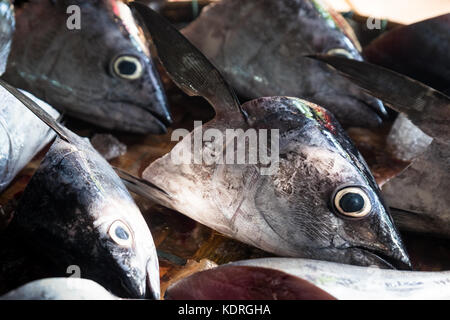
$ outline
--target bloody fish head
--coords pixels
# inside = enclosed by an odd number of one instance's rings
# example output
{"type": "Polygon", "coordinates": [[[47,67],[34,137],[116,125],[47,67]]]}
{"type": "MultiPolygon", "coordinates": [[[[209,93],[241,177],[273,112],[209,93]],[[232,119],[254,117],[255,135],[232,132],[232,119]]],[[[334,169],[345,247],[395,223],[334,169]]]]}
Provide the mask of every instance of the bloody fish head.
{"type": "Polygon", "coordinates": [[[364,160],[330,112],[316,105],[300,99],[283,97],[260,98],[247,103],[242,106],[249,116],[251,127],[261,129],[280,128],[280,148],[279,167],[276,173],[260,179],[254,193],[254,205],[267,224],[269,229],[279,237],[277,249],[272,251],[292,256],[307,256],[311,258],[361,265],[373,265],[404,268],[410,266],[409,258],[404,248],[399,234],[394,225],[388,210],[381,197],[379,189],[364,160]]]}
{"type": "Polygon", "coordinates": [[[41,251],[43,259],[52,263],[56,274],[65,274],[68,267],[74,265],[79,268],[80,276],[97,282],[118,296],[133,298],[159,298],[159,273],[157,255],[151,234],[144,219],[124,185],[111,167],[92,147],[89,142],[71,134],[72,144],[58,138],[54,143],[25,190],[16,215],[10,227],[17,229],[32,249],[41,251]]]}
{"type": "Polygon", "coordinates": [[[36,1],[26,4],[19,9],[16,18],[17,24],[11,55],[5,75],[5,79],[16,87],[23,88],[53,105],[70,115],[106,128],[141,133],[164,133],[171,120],[163,87],[149,52],[147,41],[142,30],[133,18],[129,9],[122,1],[114,0],[89,1],[80,0],[74,1],[36,1]],[[77,16],[80,22],[77,26],[77,16]]]}

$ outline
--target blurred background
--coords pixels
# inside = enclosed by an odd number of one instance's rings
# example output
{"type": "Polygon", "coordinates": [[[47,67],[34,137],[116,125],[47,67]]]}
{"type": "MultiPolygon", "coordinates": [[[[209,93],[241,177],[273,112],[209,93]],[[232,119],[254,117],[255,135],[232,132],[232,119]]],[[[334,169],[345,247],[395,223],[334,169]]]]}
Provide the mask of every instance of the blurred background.
{"type": "MultiPolygon", "coordinates": [[[[327,0],[325,1],[337,10],[342,12],[349,11],[353,11],[359,14],[359,15],[385,19],[403,24],[408,24],[450,12],[450,0],[327,0]]],[[[169,0],[169,2],[194,2],[190,0],[169,0]]],[[[161,3],[165,0],[153,0],[148,2],[161,3]]],[[[206,1],[197,0],[201,7],[206,1]]]]}

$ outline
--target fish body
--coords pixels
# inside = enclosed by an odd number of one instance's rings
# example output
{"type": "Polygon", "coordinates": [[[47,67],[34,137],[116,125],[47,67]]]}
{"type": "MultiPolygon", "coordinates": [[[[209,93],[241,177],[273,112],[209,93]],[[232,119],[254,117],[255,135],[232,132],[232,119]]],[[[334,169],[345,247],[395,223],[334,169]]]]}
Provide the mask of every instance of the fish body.
{"type": "Polygon", "coordinates": [[[255,1],[223,0],[204,9],[200,17],[183,30],[183,34],[212,61],[240,96],[251,99],[270,96],[287,96],[298,97],[318,104],[326,108],[334,114],[343,126],[378,126],[382,121],[382,115],[386,112],[381,102],[367,95],[354,85],[329,68],[309,59],[305,55],[316,53],[332,53],[362,60],[356,39],[343,17],[324,6],[318,1],[311,0],[255,1]]]}
{"type": "Polygon", "coordinates": [[[149,52],[146,37],[133,18],[129,9],[122,1],[116,0],[86,1],[53,1],[40,0],[27,3],[16,9],[16,26],[11,53],[4,79],[16,87],[24,89],[55,106],[67,114],[105,128],[140,133],[164,133],[171,120],[161,82],[149,52]],[[71,24],[77,16],[80,20],[79,29],[71,24]],[[74,6],[81,11],[68,11],[74,6]]]}
{"type": "MultiPolygon", "coordinates": [[[[206,299],[214,297],[214,293],[211,289],[218,286],[218,282],[222,281],[220,287],[225,291],[236,291],[235,296],[244,297],[255,292],[266,292],[271,289],[269,284],[262,282],[258,284],[257,290],[251,291],[252,287],[245,287],[233,282],[233,273],[240,272],[240,283],[247,283],[254,277],[253,273],[273,273],[282,272],[307,282],[326,292],[330,296],[343,300],[429,300],[440,299],[445,300],[450,299],[450,272],[419,272],[377,269],[372,267],[368,268],[315,260],[287,258],[265,258],[259,259],[239,261],[195,274],[172,285],[166,292],[167,297],[176,296],[179,300],[188,297],[193,293],[206,299]],[[243,266],[249,268],[245,274],[243,270],[243,266]]],[[[285,279],[288,288],[296,282],[292,279],[285,279]]],[[[317,299],[324,299],[318,295],[317,299]]]]}
{"type": "Polygon", "coordinates": [[[450,48],[450,13],[397,28],[385,33],[364,48],[364,55],[369,62],[380,65],[406,75],[418,80],[436,89],[448,94],[450,93],[450,60],[449,56],[450,48]]]}
{"type": "Polygon", "coordinates": [[[166,193],[155,191],[152,196],[162,204],[178,211],[226,235],[279,255],[305,257],[365,265],[376,264],[392,267],[389,260],[399,267],[409,266],[409,259],[387,209],[379,195],[379,190],[365,162],[330,112],[314,104],[297,98],[281,97],[260,98],[241,105],[220,74],[208,60],[185,38],[165,20],[149,8],[136,3],[132,5],[141,14],[151,35],[161,61],[171,77],[178,86],[191,95],[202,95],[212,104],[216,112],[216,118],[189,133],[166,155],[152,163],[143,173],[143,178],[166,193]],[[344,189],[359,199],[357,193],[363,198],[365,212],[361,218],[344,217],[332,208],[334,203],[339,200],[344,189]],[[245,136],[249,131],[258,135],[264,131],[269,141],[264,145],[249,142],[248,149],[245,136]],[[258,152],[260,161],[248,160],[239,163],[235,160],[243,150],[250,159],[250,149],[258,152]],[[236,140],[226,135],[229,129],[243,131],[236,140]],[[264,164],[260,156],[270,149],[272,157],[264,164]],[[189,155],[186,162],[179,162],[178,155],[189,155]],[[225,160],[231,150],[232,160],[225,160]],[[225,161],[216,161],[223,154],[225,161]]]}
{"type": "Polygon", "coordinates": [[[11,46],[15,25],[14,10],[13,6],[10,0],[1,0],[0,3],[0,76],[4,73],[11,46]]]}
{"type": "MultiPolygon", "coordinates": [[[[4,190],[14,178],[32,159],[37,153],[55,137],[54,132],[50,129],[31,112],[16,98],[4,89],[0,87],[0,192],[4,190]]],[[[32,99],[51,115],[55,119],[59,117],[59,113],[49,105],[27,93],[23,92],[32,99]]]]}
{"type": "Polygon", "coordinates": [[[91,280],[80,278],[47,278],[45,279],[35,280],[9,292],[0,297],[0,300],[118,300],[119,298],[113,295],[103,287],[91,280]]]}
{"type": "Polygon", "coordinates": [[[24,104],[57,132],[59,136],[52,145],[24,191],[8,230],[20,236],[25,245],[35,251],[42,253],[42,259],[53,265],[55,274],[64,274],[69,266],[78,266],[81,276],[94,280],[120,297],[140,298],[145,297],[159,298],[159,271],[156,251],[152,236],[142,215],[123,183],[105,159],[93,148],[88,139],[82,138],[55,122],[34,103],[9,85],[2,83],[5,88],[21,100],[24,104]]]}

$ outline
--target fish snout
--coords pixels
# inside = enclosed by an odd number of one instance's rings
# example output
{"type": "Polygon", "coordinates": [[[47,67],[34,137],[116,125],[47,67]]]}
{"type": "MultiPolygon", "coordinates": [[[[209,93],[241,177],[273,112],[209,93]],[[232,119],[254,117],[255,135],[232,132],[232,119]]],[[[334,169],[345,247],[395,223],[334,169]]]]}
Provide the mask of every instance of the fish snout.
{"type": "Polygon", "coordinates": [[[160,288],[159,267],[158,262],[153,259],[148,260],[146,270],[147,268],[146,281],[146,293],[145,298],[153,300],[159,300],[160,298],[160,288]]]}
{"type": "Polygon", "coordinates": [[[362,94],[364,95],[362,99],[379,117],[383,119],[387,119],[388,117],[388,113],[382,101],[365,93],[362,94]]]}
{"type": "Polygon", "coordinates": [[[377,240],[370,243],[365,243],[358,247],[374,260],[376,264],[394,269],[405,270],[411,270],[412,268],[411,262],[408,254],[406,251],[399,233],[390,221],[388,225],[380,228],[378,234],[377,240]]]}
{"type": "Polygon", "coordinates": [[[402,241],[398,232],[391,232],[387,238],[386,241],[385,248],[387,248],[379,253],[380,257],[385,260],[389,263],[395,268],[401,270],[412,270],[412,265],[408,254],[406,251],[402,241]]]}

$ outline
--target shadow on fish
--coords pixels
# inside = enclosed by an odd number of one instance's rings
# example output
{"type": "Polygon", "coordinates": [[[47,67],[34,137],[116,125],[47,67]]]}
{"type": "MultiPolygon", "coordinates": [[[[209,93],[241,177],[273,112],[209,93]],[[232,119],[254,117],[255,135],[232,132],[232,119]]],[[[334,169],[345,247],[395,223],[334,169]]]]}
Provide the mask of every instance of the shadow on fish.
{"type": "Polygon", "coordinates": [[[375,64],[380,65],[418,80],[438,90],[450,95],[450,59],[449,55],[450,47],[450,13],[397,28],[385,33],[365,47],[363,52],[368,61],[375,64]]]}
{"type": "Polygon", "coordinates": [[[163,88],[150,54],[145,36],[133,18],[129,9],[121,0],[112,0],[90,1],[84,0],[70,1],[60,0],[56,1],[38,0],[27,3],[16,9],[16,25],[10,57],[4,79],[16,87],[24,89],[70,115],[105,128],[140,133],[166,133],[166,128],[172,122],[163,88]],[[76,5],[80,7],[81,29],[68,30],[67,21],[69,16],[66,12],[68,5],[76,5]]]}
{"type": "MultiPolygon", "coordinates": [[[[233,93],[220,74],[196,48],[164,19],[152,10],[138,3],[130,4],[141,14],[151,35],[160,60],[175,83],[188,94],[204,96],[216,110],[216,116],[214,120],[196,128],[176,145],[170,153],[152,163],[143,173],[144,179],[160,189],[158,190],[122,174],[133,192],[141,192],[161,204],[178,211],[230,237],[279,255],[322,259],[354,264],[404,268],[411,265],[399,235],[379,194],[379,190],[364,160],[331,114],[319,106],[297,98],[281,97],[260,98],[240,105],[233,93]],[[278,169],[270,175],[262,174],[263,164],[178,164],[172,160],[174,154],[186,154],[191,152],[191,145],[200,130],[214,129],[224,133],[228,129],[242,129],[269,130],[279,129],[279,152],[278,169]]],[[[211,143],[203,142],[200,148],[202,154],[211,154],[211,143]]],[[[228,147],[235,153],[235,145],[227,141],[220,146],[225,153],[228,147]]]]}
{"type": "Polygon", "coordinates": [[[314,0],[249,0],[245,1],[235,0],[223,0],[205,8],[199,17],[181,32],[217,66],[231,86],[236,89],[239,95],[245,98],[255,98],[273,96],[287,96],[298,97],[319,104],[333,113],[343,126],[379,126],[386,115],[386,110],[380,101],[366,94],[358,87],[329,68],[304,57],[307,54],[326,53],[363,60],[359,51],[360,46],[351,28],[340,14],[314,0]]]}
{"type": "Polygon", "coordinates": [[[421,83],[396,72],[371,64],[342,58],[326,56],[316,56],[315,58],[324,61],[338,70],[345,76],[375,96],[381,99],[395,110],[405,114],[410,121],[403,136],[414,133],[421,137],[426,134],[432,141],[414,158],[409,166],[396,176],[383,185],[382,190],[387,203],[391,206],[395,221],[403,229],[416,232],[433,234],[450,238],[450,201],[447,195],[450,188],[450,97],[421,83]]]}
{"type": "Polygon", "coordinates": [[[87,139],[81,138],[53,120],[46,112],[19,91],[0,80],[1,85],[17,98],[36,115],[56,132],[58,136],[25,189],[15,214],[7,230],[19,236],[25,244],[33,250],[41,253],[42,257],[54,264],[56,274],[65,274],[67,266],[78,265],[82,276],[94,280],[118,296],[132,298],[159,298],[159,271],[157,255],[151,234],[141,213],[121,180],[107,162],[91,145],[87,139]]]}

